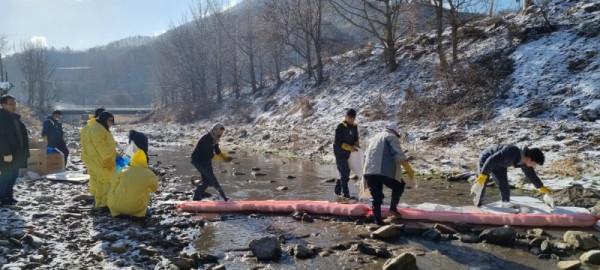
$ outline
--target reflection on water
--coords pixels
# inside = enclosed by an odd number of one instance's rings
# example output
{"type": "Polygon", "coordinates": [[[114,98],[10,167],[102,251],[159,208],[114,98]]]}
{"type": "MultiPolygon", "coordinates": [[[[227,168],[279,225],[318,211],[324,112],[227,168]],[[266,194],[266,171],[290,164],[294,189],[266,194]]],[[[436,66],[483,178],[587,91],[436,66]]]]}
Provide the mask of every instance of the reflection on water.
{"type": "MultiPolygon", "coordinates": [[[[238,153],[234,163],[213,163],[214,171],[221,185],[231,200],[336,200],[333,191],[334,183],[325,181],[339,176],[335,165],[325,165],[303,160],[280,159],[266,155],[238,153]],[[255,177],[251,175],[253,167],[257,167],[267,176],[255,177]],[[286,186],[289,190],[281,191],[276,189],[280,186],[286,186]],[[233,175],[234,172],[242,172],[246,175],[233,175]],[[294,175],[294,179],[287,178],[294,175]]],[[[248,217],[248,214],[224,215],[224,221],[208,222],[195,244],[196,249],[213,253],[224,259],[227,269],[248,269],[250,265],[243,256],[246,252],[238,250],[246,248],[251,240],[271,235],[284,235],[287,240],[286,245],[302,243],[308,243],[327,248],[334,244],[358,239],[357,235],[368,232],[366,227],[349,222],[333,222],[325,220],[317,220],[313,223],[300,223],[286,216],[266,215],[262,214],[257,217],[248,217]]],[[[400,254],[404,249],[419,248],[426,251],[426,255],[417,258],[420,269],[556,269],[556,262],[549,260],[540,260],[524,250],[512,249],[482,244],[465,244],[455,241],[430,242],[419,238],[403,237],[395,242],[390,242],[386,247],[396,254],[400,254]]],[[[411,204],[427,202],[456,205],[467,205],[472,203],[469,194],[470,184],[463,182],[450,183],[439,180],[420,181],[419,188],[406,190],[400,201],[411,204]]],[[[269,263],[275,269],[369,269],[380,268],[385,260],[372,258],[371,256],[361,255],[362,261],[348,254],[359,254],[355,251],[346,251],[326,257],[318,257],[307,260],[298,260],[285,254],[280,261],[269,263]]],[[[175,176],[181,177],[180,190],[192,191],[189,178],[198,174],[190,163],[190,155],[193,149],[190,147],[158,152],[158,157],[152,157],[152,162],[159,160],[166,164],[176,164],[175,176]]],[[[496,189],[486,189],[487,201],[494,201],[500,199],[496,189]]],[[[356,181],[350,181],[351,195],[357,195],[356,181]]],[[[216,195],[216,191],[210,187],[207,191],[216,195]]],[[[389,188],[385,196],[389,199],[389,188]]],[[[513,189],[513,194],[520,194],[513,189]]]]}

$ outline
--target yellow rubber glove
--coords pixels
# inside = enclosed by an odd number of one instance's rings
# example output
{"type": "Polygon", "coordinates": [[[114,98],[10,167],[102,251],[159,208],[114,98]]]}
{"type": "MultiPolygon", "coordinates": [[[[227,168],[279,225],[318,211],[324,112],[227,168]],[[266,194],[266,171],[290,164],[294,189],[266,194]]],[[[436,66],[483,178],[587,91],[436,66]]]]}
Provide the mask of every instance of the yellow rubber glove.
{"type": "Polygon", "coordinates": [[[222,157],[225,162],[229,162],[233,160],[233,158],[224,152],[221,152],[219,155],[222,157]]]}
{"type": "Polygon", "coordinates": [[[408,178],[406,182],[407,189],[408,188],[416,188],[418,185],[414,176],[415,174],[414,170],[413,169],[409,163],[405,161],[405,162],[400,163],[400,164],[406,171],[409,177],[408,178]]]}
{"type": "Polygon", "coordinates": [[[488,178],[488,175],[482,174],[480,174],[477,179],[476,182],[482,185],[484,185],[485,184],[488,178]]]}
{"type": "Polygon", "coordinates": [[[341,148],[344,150],[352,152],[354,152],[358,150],[353,146],[346,143],[342,143],[341,148]]]}
{"type": "Polygon", "coordinates": [[[539,191],[540,192],[546,194],[552,194],[552,191],[549,189],[545,187],[542,187],[538,189],[539,191]]]}
{"type": "Polygon", "coordinates": [[[110,171],[114,171],[116,169],[116,165],[115,158],[107,158],[103,160],[103,164],[104,168],[110,171]]]}
{"type": "Polygon", "coordinates": [[[402,167],[406,170],[407,173],[410,178],[414,178],[414,175],[415,173],[413,169],[409,163],[405,161],[401,163],[402,167]]]}
{"type": "Polygon", "coordinates": [[[472,186],[470,191],[472,195],[474,195],[473,201],[474,205],[479,207],[481,204],[481,196],[483,192],[483,189],[488,178],[488,176],[484,174],[480,174],[476,181],[475,182],[472,186]]]}

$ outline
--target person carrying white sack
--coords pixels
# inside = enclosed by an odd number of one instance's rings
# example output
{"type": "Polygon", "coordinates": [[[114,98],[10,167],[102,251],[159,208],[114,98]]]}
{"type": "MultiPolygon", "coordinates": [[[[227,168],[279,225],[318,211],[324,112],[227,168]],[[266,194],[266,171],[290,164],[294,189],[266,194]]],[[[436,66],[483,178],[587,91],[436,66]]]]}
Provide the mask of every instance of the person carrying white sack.
{"type": "Polygon", "coordinates": [[[373,221],[379,225],[383,225],[381,210],[381,206],[384,197],[383,190],[383,184],[393,190],[392,191],[389,214],[400,217],[397,207],[400,198],[404,191],[406,185],[403,179],[396,179],[397,170],[400,170],[399,165],[405,168],[410,179],[414,183],[414,171],[408,162],[405,154],[400,145],[398,126],[394,123],[389,123],[385,126],[385,130],[377,134],[371,139],[365,155],[364,170],[364,177],[372,197],[373,221]]]}

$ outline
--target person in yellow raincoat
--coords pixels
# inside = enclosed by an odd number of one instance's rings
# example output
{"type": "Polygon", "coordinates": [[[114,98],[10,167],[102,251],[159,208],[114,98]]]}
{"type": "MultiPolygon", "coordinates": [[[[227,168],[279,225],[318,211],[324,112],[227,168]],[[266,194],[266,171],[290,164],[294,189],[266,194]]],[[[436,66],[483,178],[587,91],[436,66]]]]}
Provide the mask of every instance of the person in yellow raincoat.
{"type": "Polygon", "coordinates": [[[157,177],[148,167],[147,157],[143,150],[137,150],[131,159],[129,167],[124,168],[115,174],[111,181],[111,188],[108,194],[107,199],[108,206],[112,216],[124,215],[136,217],[142,217],[149,216],[148,204],[149,202],[149,193],[156,192],[159,186],[157,177]]]}
{"type": "Polygon", "coordinates": [[[88,133],[91,127],[95,125],[101,125],[97,121],[97,119],[101,113],[106,110],[103,108],[99,108],[95,110],[94,115],[89,115],[89,119],[86,124],[81,128],[80,133],[81,158],[85,165],[88,173],[90,177],[89,182],[89,191],[95,198],[96,194],[96,182],[97,180],[93,170],[93,166],[90,166],[89,160],[91,143],[89,138],[88,133]]]}
{"type": "Polygon", "coordinates": [[[89,147],[85,146],[89,149],[87,160],[88,158],[89,167],[95,175],[96,179],[96,184],[94,197],[95,199],[95,208],[107,207],[107,195],[110,188],[110,182],[115,172],[116,166],[116,161],[117,153],[115,140],[109,130],[114,123],[114,116],[110,113],[106,111],[100,114],[97,120],[99,125],[94,125],[90,127],[87,136],[89,136],[89,147]]]}

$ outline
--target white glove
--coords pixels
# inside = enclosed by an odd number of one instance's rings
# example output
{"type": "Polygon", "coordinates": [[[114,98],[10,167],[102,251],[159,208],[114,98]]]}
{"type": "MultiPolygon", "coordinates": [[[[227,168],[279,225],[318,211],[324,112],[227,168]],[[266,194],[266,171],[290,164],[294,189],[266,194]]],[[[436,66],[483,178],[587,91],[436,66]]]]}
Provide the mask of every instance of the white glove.
{"type": "Polygon", "coordinates": [[[475,195],[474,199],[473,197],[473,202],[475,206],[479,206],[481,198],[482,190],[483,192],[484,185],[476,181],[472,186],[471,189],[471,195],[475,195]]]}
{"type": "Polygon", "coordinates": [[[3,157],[4,161],[5,162],[9,163],[12,162],[13,158],[12,155],[7,155],[9,156],[5,156],[3,157]]]}
{"type": "Polygon", "coordinates": [[[556,207],[555,206],[555,202],[553,196],[548,194],[545,194],[543,197],[543,201],[549,206],[552,208],[556,207]]]}

